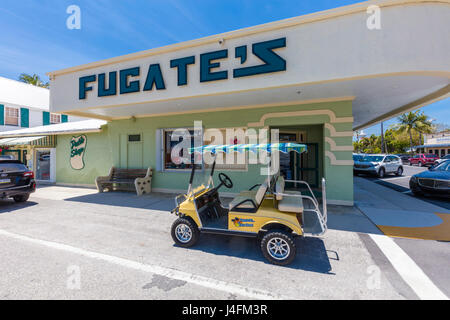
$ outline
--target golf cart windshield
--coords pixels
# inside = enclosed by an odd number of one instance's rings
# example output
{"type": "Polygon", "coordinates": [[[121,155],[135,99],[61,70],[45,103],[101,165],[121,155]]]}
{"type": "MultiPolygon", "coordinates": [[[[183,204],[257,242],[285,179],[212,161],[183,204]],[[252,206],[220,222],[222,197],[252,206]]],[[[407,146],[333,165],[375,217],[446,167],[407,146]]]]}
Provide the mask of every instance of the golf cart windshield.
{"type": "MultiPolygon", "coordinates": [[[[190,148],[189,153],[203,154],[208,153],[214,156],[221,152],[224,153],[231,153],[236,152],[240,153],[247,152],[252,152],[256,153],[262,151],[266,152],[268,154],[275,152],[279,152],[288,153],[292,151],[302,153],[306,151],[307,149],[306,145],[291,143],[271,143],[269,144],[244,144],[222,145],[212,145],[190,148]]],[[[188,192],[190,194],[193,190],[195,193],[213,186],[213,177],[215,169],[215,159],[214,163],[207,168],[200,170],[194,167],[192,168],[188,192]]]]}

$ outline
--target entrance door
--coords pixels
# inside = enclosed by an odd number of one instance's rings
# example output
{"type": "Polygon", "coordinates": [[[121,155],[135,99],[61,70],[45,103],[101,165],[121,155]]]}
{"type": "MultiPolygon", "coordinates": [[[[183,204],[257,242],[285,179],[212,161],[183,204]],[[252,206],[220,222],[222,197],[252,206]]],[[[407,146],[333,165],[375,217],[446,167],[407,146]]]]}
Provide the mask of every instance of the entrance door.
{"type": "Polygon", "coordinates": [[[299,180],[306,181],[311,187],[315,188],[319,187],[319,160],[318,156],[319,148],[318,143],[306,143],[307,147],[307,152],[300,154],[302,155],[296,154],[296,156],[301,160],[297,161],[298,165],[298,176],[299,180]]]}
{"type": "Polygon", "coordinates": [[[51,165],[50,167],[51,159],[51,151],[49,150],[36,150],[36,180],[46,181],[50,181],[51,177],[51,165]]]}

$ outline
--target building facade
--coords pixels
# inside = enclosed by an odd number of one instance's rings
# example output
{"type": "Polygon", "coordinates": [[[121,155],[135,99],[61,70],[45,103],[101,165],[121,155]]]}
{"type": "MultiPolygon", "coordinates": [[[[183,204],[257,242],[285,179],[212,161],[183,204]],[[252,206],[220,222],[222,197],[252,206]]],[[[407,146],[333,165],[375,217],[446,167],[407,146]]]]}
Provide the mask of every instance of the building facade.
{"type": "Polygon", "coordinates": [[[84,118],[71,116],[65,114],[51,113],[49,109],[49,97],[50,93],[48,89],[27,84],[6,78],[0,77],[0,145],[1,155],[12,157],[23,162],[36,172],[36,179],[43,181],[56,181],[56,165],[55,161],[56,151],[56,136],[21,136],[10,137],[11,132],[18,134],[26,129],[76,121],[85,120],[84,118]]]}
{"type": "MultiPolygon", "coordinates": [[[[281,172],[288,178],[305,180],[316,186],[323,176],[327,182],[328,203],[353,205],[352,144],[353,130],[360,129],[447,97],[450,91],[450,69],[448,36],[450,7],[448,1],[388,0],[366,2],[145,51],[49,73],[51,81],[51,111],[76,116],[91,117],[107,121],[100,132],[77,135],[59,135],[56,151],[56,182],[93,185],[96,176],[107,174],[111,166],[126,168],[153,168],[153,191],[182,192],[187,186],[189,166],[179,164],[171,158],[174,145],[172,139],[177,129],[183,128],[194,135],[195,124],[201,122],[201,136],[204,144],[213,143],[207,134],[209,128],[225,133],[229,130],[258,131],[267,130],[269,137],[272,129],[278,129],[280,140],[307,144],[308,152],[301,156],[281,159],[281,172]],[[369,5],[377,5],[381,10],[382,28],[370,28],[368,10],[369,5]],[[74,147],[81,143],[84,148],[74,151],[83,168],[73,166],[74,147]]],[[[259,181],[260,166],[245,163],[218,166],[234,180],[233,193],[246,189],[255,181],[259,181]]],[[[242,138],[223,135],[227,138],[214,144],[244,143],[242,138]]]]}
{"type": "Polygon", "coordinates": [[[438,155],[439,157],[443,157],[450,154],[450,131],[446,131],[442,132],[424,135],[424,145],[418,146],[416,148],[418,152],[427,153],[432,153],[438,155]]]}

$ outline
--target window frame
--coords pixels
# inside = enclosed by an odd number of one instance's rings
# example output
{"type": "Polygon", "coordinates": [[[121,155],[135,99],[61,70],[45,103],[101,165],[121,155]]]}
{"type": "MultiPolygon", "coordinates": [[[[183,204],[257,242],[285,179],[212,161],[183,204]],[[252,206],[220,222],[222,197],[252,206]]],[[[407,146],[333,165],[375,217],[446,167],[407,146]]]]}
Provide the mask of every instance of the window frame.
{"type": "Polygon", "coordinates": [[[49,120],[50,124],[59,124],[63,122],[61,122],[62,120],[62,115],[60,114],[54,113],[50,113],[50,118],[49,120]],[[58,116],[59,118],[59,122],[53,122],[52,119],[53,116],[58,116]]]}
{"type": "MultiPolygon", "coordinates": [[[[166,163],[165,159],[166,153],[166,146],[165,142],[166,132],[172,132],[178,129],[185,129],[189,131],[194,131],[195,134],[195,128],[193,127],[179,127],[177,128],[160,128],[161,132],[161,145],[162,147],[160,152],[161,166],[161,172],[184,172],[184,173],[193,171],[192,170],[192,168],[181,169],[171,168],[166,168],[166,163]]],[[[197,168],[196,170],[204,171],[205,167],[203,160],[201,164],[200,163],[201,168],[197,168]]],[[[202,126],[201,133],[201,145],[203,145],[203,135],[204,129],[202,126]]]]}
{"type": "Polygon", "coordinates": [[[4,109],[4,126],[20,127],[21,119],[21,115],[20,108],[15,107],[5,106],[4,109]],[[17,111],[17,124],[11,124],[7,123],[7,114],[8,110],[13,110],[17,111]]]}

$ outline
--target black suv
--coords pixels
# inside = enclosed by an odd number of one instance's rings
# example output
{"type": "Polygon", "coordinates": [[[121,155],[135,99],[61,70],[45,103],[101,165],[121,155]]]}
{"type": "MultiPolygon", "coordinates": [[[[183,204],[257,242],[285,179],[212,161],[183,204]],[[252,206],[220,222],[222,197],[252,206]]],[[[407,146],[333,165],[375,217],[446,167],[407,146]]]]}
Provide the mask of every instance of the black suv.
{"type": "Polygon", "coordinates": [[[15,160],[0,160],[0,199],[9,198],[13,198],[17,202],[23,202],[27,201],[31,193],[35,191],[36,187],[36,183],[34,179],[34,173],[27,168],[24,164],[19,161],[15,160]]]}

